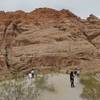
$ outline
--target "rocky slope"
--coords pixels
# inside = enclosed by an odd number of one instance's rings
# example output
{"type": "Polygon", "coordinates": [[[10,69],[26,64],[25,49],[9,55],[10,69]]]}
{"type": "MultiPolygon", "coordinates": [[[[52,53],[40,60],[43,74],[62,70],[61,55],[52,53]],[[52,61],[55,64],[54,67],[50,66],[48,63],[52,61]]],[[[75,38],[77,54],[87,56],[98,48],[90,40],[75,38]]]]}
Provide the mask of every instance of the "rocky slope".
{"type": "Polygon", "coordinates": [[[40,8],[28,13],[22,11],[10,12],[0,12],[0,68],[1,74],[3,73],[12,72],[16,70],[20,71],[22,73],[27,72],[33,68],[44,69],[49,69],[53,70],[54,69],[67,68],[73,66],[78,66],[78,67],[83,69],[84,70],[100,71],[100,19],[93,15],[91,15],[86,19],[82,19],[77,16],[68,10],[64,10],[58,11],[53,9],[47,8],[40,8]]]}

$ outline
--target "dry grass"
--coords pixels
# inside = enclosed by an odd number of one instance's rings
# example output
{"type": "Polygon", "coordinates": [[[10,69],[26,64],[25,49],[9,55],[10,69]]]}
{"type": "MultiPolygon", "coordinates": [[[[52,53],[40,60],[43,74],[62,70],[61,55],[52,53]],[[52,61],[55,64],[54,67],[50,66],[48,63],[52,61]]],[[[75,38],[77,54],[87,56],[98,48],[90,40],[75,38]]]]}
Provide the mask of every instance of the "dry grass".
{"type": "Polygon", "coordinates": [[[94,75],[88,74],[89,75],[82,76],[80,81],[84,86],[83,91],[81,95],[81,97],[85,100],[100,100],[100,82],[95,79],[94,75]]]}
{"type": "Polygon", "coordinates": [[[34,80],[33,78],[32,80],[26,79],[21,79],[23,78],[19,79],[17,77],[17,79],[2,81],[0,84],[0,100],[37,100],[37,99],[43,90],[48,90],[46,91],[54,92],[55,90],[53,86],[49,85],[47,85],[47,77],[46,79],[43,75],[42,77],[38,77],[34,80]]]}
{"type": "Polygon", "coordinates": [[[13,81],[6,81],[1,84],[0,85],[0,100],[36,100],[37,96],[38,96],[38,92],[37,88],[35,88],[33,84],[28,85],[26,82],[21,82],[17,80],[18,81],[15,80],[11,80],[13,81]]]}

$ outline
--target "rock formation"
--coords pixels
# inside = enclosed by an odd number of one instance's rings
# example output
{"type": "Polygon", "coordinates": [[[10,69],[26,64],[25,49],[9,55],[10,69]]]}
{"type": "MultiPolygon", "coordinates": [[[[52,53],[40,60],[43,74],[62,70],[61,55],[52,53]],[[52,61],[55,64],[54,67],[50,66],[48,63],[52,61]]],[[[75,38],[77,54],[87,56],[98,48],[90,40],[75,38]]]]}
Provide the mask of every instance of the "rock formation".
{"type": "Polygon", "coordinates": [[[21,72],[25,73],[32,69],[33,68],[43,69],[50,68],[51,70],[59,68],[66,68],[72,66],[78,66],[78,67],[83,69],[84,70],[99,72],[100,70],[100,19],[95,16],[91,14],[87,19],[82,19],[74,14],[68,10],[64,10],[58,11],[53,9],[47,8],[40,8],[28,13],[22,11],[10,12],[5,12],[1,11],[0,14],[0,70],[2,73],[11,72],[17,69],[21,72]]]}

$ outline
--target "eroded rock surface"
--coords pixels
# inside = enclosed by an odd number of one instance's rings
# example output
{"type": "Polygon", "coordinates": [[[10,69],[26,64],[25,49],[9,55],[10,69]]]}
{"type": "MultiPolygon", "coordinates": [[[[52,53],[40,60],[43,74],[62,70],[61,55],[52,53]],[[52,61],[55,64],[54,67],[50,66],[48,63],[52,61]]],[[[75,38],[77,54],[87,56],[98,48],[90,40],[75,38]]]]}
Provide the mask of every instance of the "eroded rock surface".
{"type": "Polygon", "coordinates": [[[19,70],[21,72],[25,72],[25,73],[33,68],[33,67],[41,69],[41,67],[46,68],[52,68],[50,69],[56,68],[60,68],[70,66],[77,66],[85,70],[100,71],[100,19],[93,15],[91,15],[86,19],[83,20],[68,10],[64,10],[58,11],[53,9],[47,8],[40,8],[28,13],[22,11],[10,12],[0,12],[0,71],[3,72],[7,72],[3,70],[7,70],[11,72],[11,71],[15,70],[19,70]]]}

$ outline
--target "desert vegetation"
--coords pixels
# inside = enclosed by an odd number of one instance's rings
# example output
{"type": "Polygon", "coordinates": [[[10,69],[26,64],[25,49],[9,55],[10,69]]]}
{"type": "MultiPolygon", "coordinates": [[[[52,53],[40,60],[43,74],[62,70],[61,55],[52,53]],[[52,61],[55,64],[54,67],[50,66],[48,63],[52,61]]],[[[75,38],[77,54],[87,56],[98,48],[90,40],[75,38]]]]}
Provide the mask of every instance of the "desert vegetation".
{"type": "Polygon", "coordinates": [[[43,76],[39,77],[38,77],[34,79],[29,80],[31,79],[26,78],[22,79],[24,78],[17,79],[19,78],[16,79],[3,81],[0,83],[0,100],[37,100],[37,99],[43,90],[45,90],[49,91],[54,92],[55,90],[53,86],[47,85],[47,78],[46,78],[43,76]]]}
{"type": "Polygon", "coordinates": [[[96,79],[95,75],[91,74],[87,74],[89,75],[85,75],[81,77],[80,81],[83,85],[84,86],[83,91],[81,95],[81,96],[83,99],[84,100],[100,100],[100,84],[99,80],[96,79]]]}

